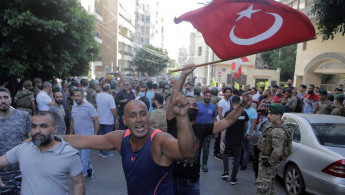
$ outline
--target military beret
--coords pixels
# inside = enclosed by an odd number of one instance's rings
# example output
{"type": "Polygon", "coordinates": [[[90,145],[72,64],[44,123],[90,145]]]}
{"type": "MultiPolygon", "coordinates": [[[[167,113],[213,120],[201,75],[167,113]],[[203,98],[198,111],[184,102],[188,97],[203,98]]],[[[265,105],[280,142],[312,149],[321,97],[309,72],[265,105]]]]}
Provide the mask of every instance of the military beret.
{"type": "Polygon", "coordinates": [[[336,99],[344,99],[344,95],[342,94],[338,94],[333,98],[336,99]]]}
{"type": "Polygon", "coordinates": [[[319,94],[322,94],[327,95],[327,90],[323,89],[325,88],[320,88],[319,90],[319,94]]]}
{"type": "Polygon", "coordinates": [[[283,105],[278,103],[273,103],[275,104],[270,104],[269,107],[269,111],[274,114],[283,114],[285,110],[284,106],[283,105]]]}

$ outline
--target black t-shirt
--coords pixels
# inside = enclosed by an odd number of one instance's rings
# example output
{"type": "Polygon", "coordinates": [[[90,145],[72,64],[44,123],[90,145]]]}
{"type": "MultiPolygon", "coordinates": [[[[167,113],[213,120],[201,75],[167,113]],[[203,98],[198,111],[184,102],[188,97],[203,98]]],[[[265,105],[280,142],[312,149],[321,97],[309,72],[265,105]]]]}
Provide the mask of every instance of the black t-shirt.
{"type": "MultiPolygon", "coordinates": [[[[249,119],[248,115],[247,115],[246,111],[242,111],[241,115],[239,117],[236,121],[236,122],[231,125],[231,126],[227,128],[226,133],[226,142],[229,142],[233,144],[240,144],[242,143],[244,139],[244,135],[246,131],[245,126],[245,121],[246,123],[249,119]]],[[[231,109],[224,114],[224,118],[225,117],[234,109],[231,109]]]]}
{"type": "Polygon", "coordinates": [[[118,112],[120,115],[124,114],[124,108],[126,104],[130,101],[135,99],[135,94],[131,91],[128,93],[125,92],[125,90],[122,90],[118,92],[116,96],[115,102],[118,107],[117,108],[118,112]],[[127,102],[120,102],[120,100],[125,100],[123,99],[127,99],[127,102]]]}
{"type": "MultiPolygon", "coordinates": [[[[195,154],[194,153],[194,157],[186,160],[178,161],[174,161],[174,178],[185,179],[199,179],[200,175],[200,154],[201,148],[203,141],[207,135],[212,135],[213,133],[213,128],[214,124],[212,123],[205,123],[203,124],[195,124],[192,126],[195,136],[194,138],[197,144],[197,148],[198,148],[195,154]]],[[[168,129],[167,132],[174,136],[176,139],[177,137],[177,125],[176,118],[171,119],[173,120],[167,120],[167,125],[168,129]]]]}
{"type": "Polygon", "coordinates": [[[147,107],[148,111],[150,107],[150,102],[147,97],[142,97],[138,99],[143,102],[144,102],[147,107]]]}

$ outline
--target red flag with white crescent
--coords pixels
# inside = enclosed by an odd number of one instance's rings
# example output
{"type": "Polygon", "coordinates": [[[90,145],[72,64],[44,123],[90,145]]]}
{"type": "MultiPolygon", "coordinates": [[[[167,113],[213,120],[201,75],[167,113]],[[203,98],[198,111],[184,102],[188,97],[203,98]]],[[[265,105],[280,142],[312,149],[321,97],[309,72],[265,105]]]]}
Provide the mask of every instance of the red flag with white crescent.
{"type": "Polygon", "coordinates": [[[201,32],[206,42],[212,49],[220,59],[232,59],[257,53],[308,40],[315,38],[315,29],[307,16],[300,12],[288,6],[273,0],[214,0],[213,2],[199,9],[186,13],[175,19],[175,23],[179,23],[183,21],[191,22],[195,28],[201,32]]]}

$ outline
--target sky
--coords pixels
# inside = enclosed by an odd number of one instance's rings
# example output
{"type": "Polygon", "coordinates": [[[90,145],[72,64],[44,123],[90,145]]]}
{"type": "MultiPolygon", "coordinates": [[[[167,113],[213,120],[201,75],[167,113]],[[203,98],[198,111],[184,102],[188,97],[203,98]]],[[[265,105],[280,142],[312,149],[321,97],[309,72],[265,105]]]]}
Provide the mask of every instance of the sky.
{"type": "Polygon", "coordinates": [[[191,32],[196,32],[196,31],[190,22],[182,22],[178,24],[174,24],[174,18],[179,16],[185,13],[199,8],[205,5],[199,3],[205,3],[205,0],[165,0],[158,2],[161,4],[162,10],[160,10],[164,16],[164,22],[165,32],[164,36],[165,42],[165,46],[169,53],[169,57],[173,59],[177,59],[178,53],[178,49],[182,47],[189,48],[189,38],[191,32]]]}

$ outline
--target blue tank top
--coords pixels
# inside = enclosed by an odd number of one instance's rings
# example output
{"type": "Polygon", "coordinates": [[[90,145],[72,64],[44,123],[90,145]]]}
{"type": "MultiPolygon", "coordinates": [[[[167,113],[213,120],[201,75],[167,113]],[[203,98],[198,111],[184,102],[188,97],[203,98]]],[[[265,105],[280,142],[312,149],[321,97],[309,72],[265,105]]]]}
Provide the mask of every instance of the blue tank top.
{"type": "Polygon", "coordinates": [[[173,180],[172,173],[173,163],[167,167],[157,165],[154,161],[151,154],[151,145],[154,135],[163,131],[157,129],[152,132],[150,137],[142,148],[137,152],[132,152],[130,146],[130,130],[126,131],[122,139],[121,147],[122,163],[125,176],[127,184],[127,190],[129,195],[139,195],[137,194],[146,195],[165,195],[174,194],[173,185],[173,180]]]}

